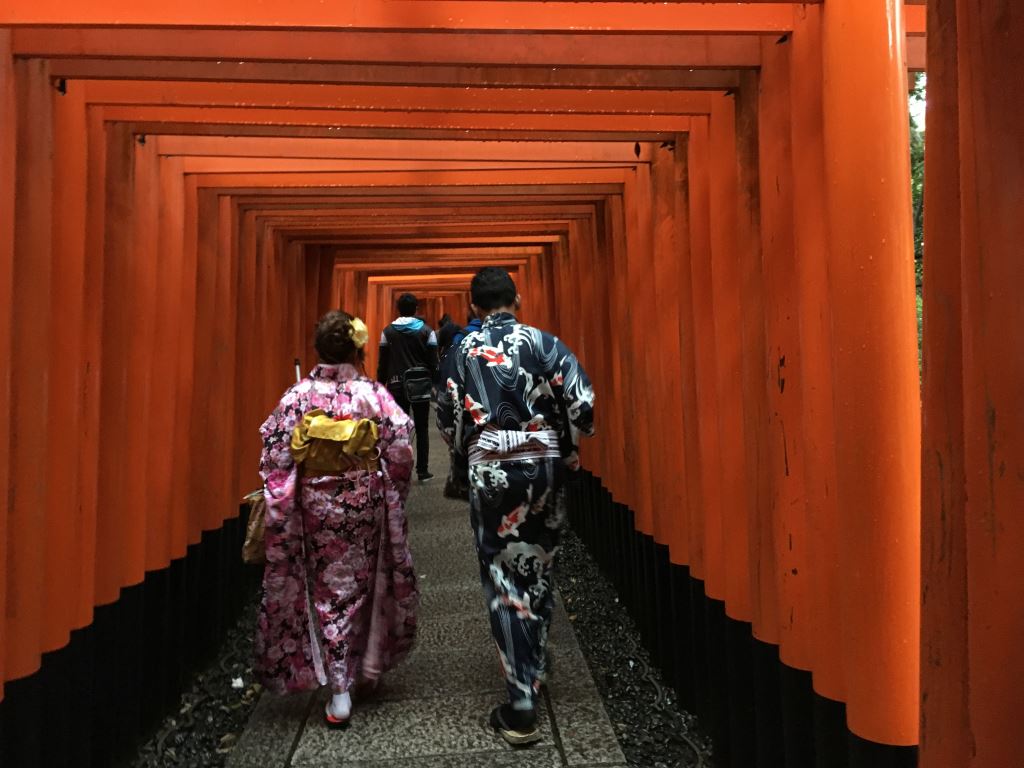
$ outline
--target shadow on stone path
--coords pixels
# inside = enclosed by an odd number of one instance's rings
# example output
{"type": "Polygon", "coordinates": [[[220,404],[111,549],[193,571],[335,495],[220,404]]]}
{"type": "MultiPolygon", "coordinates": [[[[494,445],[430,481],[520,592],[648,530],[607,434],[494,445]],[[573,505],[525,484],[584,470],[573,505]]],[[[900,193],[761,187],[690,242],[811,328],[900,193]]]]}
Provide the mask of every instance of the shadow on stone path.
{"type": "Polygon", "coordinates": [[[542,742],[528,749],[514,751],[486,726],[487,713],[504,698],[504,684],[488,626],[469,523],[467,503],[442,497],[448,455],[435,431],[431,430],[431,465],[436,479],[412,489],[408,507],[411,545],[422,592],[418,644],[404,665],[386,676],[375,698],[356,704],[350,728],[335,732],[324,727],[321,716],[326,692],[277,698],[264,693],[227,764],[229,768],[317,768],[336,765],[345,768],[510,768],[524,766],[550,768],[562,766],[618,768],[627,764],[560,599],[556,608],[549,644],[556,663],[541,713],[542,742]]]}

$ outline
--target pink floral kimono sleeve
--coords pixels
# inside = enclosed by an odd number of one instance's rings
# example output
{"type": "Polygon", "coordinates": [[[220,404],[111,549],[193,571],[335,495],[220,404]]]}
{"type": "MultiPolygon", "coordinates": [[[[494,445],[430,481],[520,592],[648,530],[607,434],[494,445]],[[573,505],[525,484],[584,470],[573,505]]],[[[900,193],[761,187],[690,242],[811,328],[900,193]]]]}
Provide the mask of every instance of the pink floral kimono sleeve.
{"type": "Polygon", "coordinates": [[[411,650],[416,634],[418,599],[418,586],[408,545],[405,503],[409,490],[414,458],[411,443],[411,420],[384,387],[378,386],[377,391],[382,417],[382,427],[380,440],[382,467],[385,477],[386,507],[374,603],[374,619],[371,623],[370,636],[364,661],[364,676],[371,679],[398,664],[411,650]]]}

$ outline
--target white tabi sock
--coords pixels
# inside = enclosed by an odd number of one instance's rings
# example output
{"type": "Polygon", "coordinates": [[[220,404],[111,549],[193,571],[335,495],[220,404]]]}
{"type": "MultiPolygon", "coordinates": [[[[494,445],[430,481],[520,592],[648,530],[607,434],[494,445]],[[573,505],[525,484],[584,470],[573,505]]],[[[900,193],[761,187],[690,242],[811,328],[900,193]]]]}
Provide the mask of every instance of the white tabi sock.
{"type": "Polygon", "coordinates": [[[350,694],[347,691],[339,694],[334,694],[328,704],[328,710],[329,714],[338,719],[347,719],[351,713],[352,703],[350,694]]]}

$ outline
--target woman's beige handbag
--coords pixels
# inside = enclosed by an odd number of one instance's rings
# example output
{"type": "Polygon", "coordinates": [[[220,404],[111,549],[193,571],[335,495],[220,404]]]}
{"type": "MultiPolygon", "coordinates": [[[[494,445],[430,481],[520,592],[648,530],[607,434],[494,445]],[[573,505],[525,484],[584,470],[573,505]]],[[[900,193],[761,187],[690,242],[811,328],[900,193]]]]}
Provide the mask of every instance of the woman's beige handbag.
{"type": "Polygon", "coordinates": [[[251,493],[245,497],[249,504],[249,513],[246,528],[246,534],[242,549],[242,561],[247,564],[260,565],[266,563],[265,540],[265,525],[266,503],[262,490],[251,493]]]}

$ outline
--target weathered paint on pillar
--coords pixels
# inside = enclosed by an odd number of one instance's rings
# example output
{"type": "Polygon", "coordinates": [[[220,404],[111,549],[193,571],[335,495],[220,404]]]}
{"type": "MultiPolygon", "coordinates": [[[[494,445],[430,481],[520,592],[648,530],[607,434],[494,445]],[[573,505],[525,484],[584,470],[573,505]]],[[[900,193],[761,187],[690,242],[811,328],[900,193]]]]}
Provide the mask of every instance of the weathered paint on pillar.
{"type": "Polygon", "coordinates": [[[824,115],[830,256],[829,269],[832,302],[840,551],[848,726],[855,734],[874,742],[895,745],[916,745],[918,727],[920,459],[919,383],[917,366],[909,179],[907,82],[904,63],[902,6],[894,0],[830,0],[823,9],[824,115]]]}
{"type": "Polygon", "coordinates": [[[967,508],[966,526],[968,611],[967,620],[972,768],[994,768],[1020,762],[1019,720],[1015,715],[1024,708],[1023,665],[1020,649],[1024,629],[1024,455],[1024,264],[1020,250],[1024,237],[1021,181],[1024,177],[1024,77],[1024,22],[1019,7],[991,0],[957,0],[961,203],[964,442],[967,508]]]}
{"type": "Polygon", "coordinates": [[[745,458],[743,480],[751,613],[754,637],[764,642],[778,644],[778,619],[774,533],[771,517],[771,467],[766,382],[768,375],[764,319],[766,310],[764,278],[762,262],[759,139],[759,109],[760,77],[758,73],[746,72],[741,75],[741,85],[736,97],[737,225],[737,252],[740,295],[740,323],[742,343],[740,381],[742,389],[743,447],[745,458]]]}
{"type": "Polygon", "coordinates": [[[768,410],[765,430],[768,443],[769,505],[776,599],[776,619],[781,661],[793,668],[810,671],[813,637],[809,630],[810,615],[809,592],[811,576],[808,567],[807,512],[804,475],[803,412],[802,381],[799,371],[803,354],[799,336],[799,297],[794,242],[794,228],[791,99],[792,63],[792,41],[764,40],[759,123],[762,262],[765,290],[766,389],[768,410]]]}
{"type": "MultiPolygon", "coordinates": [[[[0,135],[7,138],[0,141],[0,360],[9,360],[11,356],[12,328],[12,308],[16,171],[16,158],[17,114],[10,30],[0,30],[0,135]]],[[[9,436],[11,380],[11,368],[5,365],[0,371],[0,435],[9,436]]],[[[9,496],[4,492],[0,497],[0,563],[8,562],[7,532],[9,513],[9,496]]],[[[0,442],[0,488],[9,488],[9,470],[10,442],[5,436],[0,442]]],[[[0,633],[0,702],[3,696],[3,682],[6,678],[7,632],[0,633]]],[[[0,616],[5,617],[8,590],[7,567],[0,569],[0,616]]]]}
{"type": "Polygon", "coordinates": [[[962,338],[959,107],[956,0],[932,0],[929,6],[927,134],[925,205],[925,247],[928,254],[924,291],[922,485],[922,584],[920,761],[927,768],[959,768],[970,765],[972,746],[970,715],[970,688],[964,676],[970,669],[968,651],[968,601],[962,338]]]}

